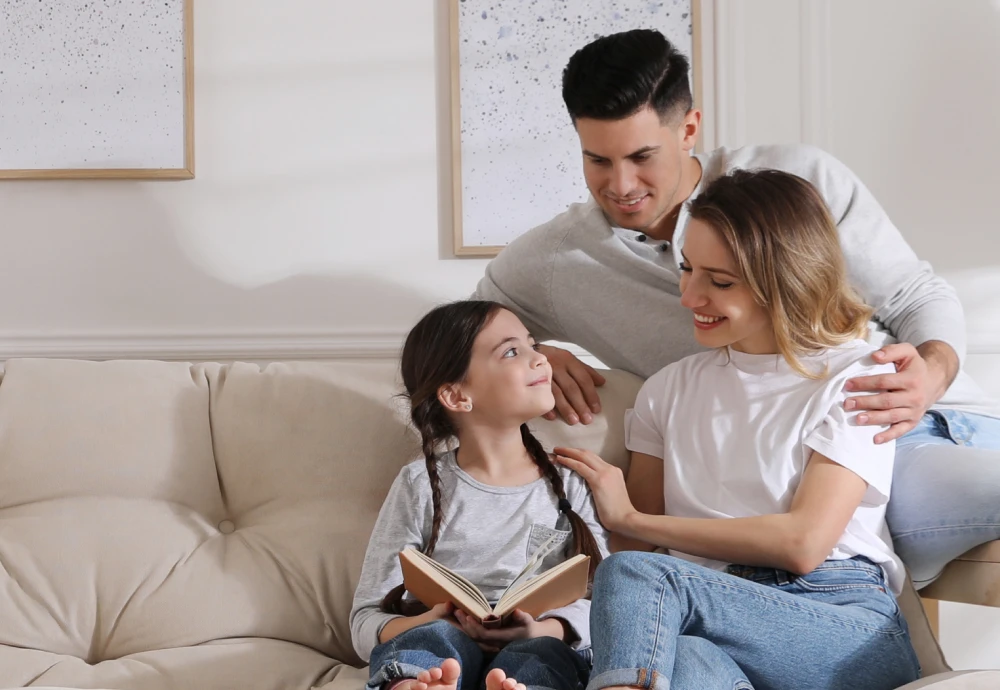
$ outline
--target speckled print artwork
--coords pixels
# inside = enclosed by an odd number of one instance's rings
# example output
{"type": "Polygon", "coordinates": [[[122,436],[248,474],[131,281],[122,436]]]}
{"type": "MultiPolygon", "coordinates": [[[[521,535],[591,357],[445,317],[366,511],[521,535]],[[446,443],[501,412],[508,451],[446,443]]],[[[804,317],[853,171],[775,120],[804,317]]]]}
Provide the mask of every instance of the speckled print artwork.
{"type": "Polygon", "coordinates": [[[121,168],[180,168],[184,167],[183,0],[0,0],[0,169],[121,168]]]}
{"type": "Polygon", "coordinates": [[[471,0],[459,0],[459,68],[461,119],[462,229],[465,246],[505,245],[520,234],[565,210],[571,203],[587,199],[579,144],[561,98],[561,72],[572,53],[597,36],[637,28],[657,28],[690,57],[691,51],[691,0],[471,0]]]}

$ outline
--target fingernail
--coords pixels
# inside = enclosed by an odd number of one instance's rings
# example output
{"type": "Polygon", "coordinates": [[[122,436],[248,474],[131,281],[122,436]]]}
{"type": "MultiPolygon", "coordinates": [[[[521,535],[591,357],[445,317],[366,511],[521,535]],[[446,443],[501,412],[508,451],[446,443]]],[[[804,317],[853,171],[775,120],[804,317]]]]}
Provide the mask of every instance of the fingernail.
{"type": "Polygon", "coordinates": [[[845,383],[844,390],[853,390],[854,388],[853,382],[849,381],[845,383]]]}
{"type": "Polygon", "coordinates": [[[856,400],[852,399],[847,399],[844,404],[844,408],[847,410],[852,410],[856,408],[857,404],[856,400]]]}
{"type": "Polygon", "coordinates": [[[591,405],[591,409],[595,414],[599,414],[601,410],[600,404],[594,403],[596,404],[591,405]]]}
{"type": "Polygon", "coordinates": [[[574,415],[570,415],[568,419],[567,418],[567,423],[570,425],[574,425],[578,423],[579,419],[574,415]]]}
{"type": "Polygon", "coordinates": [[[584,413],[582,417],[584,424],[589,424],[593,421],[593,417],[589,414],[588,413],[584,413]]]}
{"type": "Polygon", "coordinates": [[[858,416],[858,422],[861,424],[866,424],[869,420],[869,419],[868,415],[866,415],[862,414],[858,416]]]}

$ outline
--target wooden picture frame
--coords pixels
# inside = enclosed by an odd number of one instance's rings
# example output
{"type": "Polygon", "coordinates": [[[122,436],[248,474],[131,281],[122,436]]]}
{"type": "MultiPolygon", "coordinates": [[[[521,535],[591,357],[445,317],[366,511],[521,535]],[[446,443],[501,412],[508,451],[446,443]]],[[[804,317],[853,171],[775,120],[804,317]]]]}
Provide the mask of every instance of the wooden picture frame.
{"type": "MultiPolygon", "coordinates": [[[[450,110],[451,182],[453,237],[453,253],[459,257],[493,257],[504,248],[505,244],[474,242],[465,228],[465,213],[464,204],[466,191],[463,186],[463,152],[461,87],[462,83],[460,71],[462,37],[460,33],[460,3],[487,12],[490,7],[474,3],[470,0],[443,0],[448,3],[450,48],[449,62],[450,80],[450,110]]],[[[690,4],[688,10],[690,25],[690,57],[692,68],[691,75],[695,108],[701,109],[703,84],[699,10],[700,0],[688,0],[690,4]]],[[[561,97],[557,91],[550,96],[562,108],[561,97]]],[[[615,30],[626,30],[637,26],[626,24],[615,30]]],[[[636,2],[636,8],[648,7],[650,3],[636,2]]],[[[608,2],[609,6],[622,7],[622,2],[608,2]]],[[[535,225],[519,228],[519,232],[525,232],[535,225]]],[[[587,197],[582,194],[578,201],[584,201],[587,197]]],[[[560,73],[564,64],[557,67],[560,73]]],[[[581,173],[580,184],[584,184],[581,173]]],[[[696,150],[701,151],[700,143],[696,150]]],[[[584,39],[578,47],[584,44],[584,39]]]]}
{"type": "MultiPolygon", "coordinates": [[[[97,164],[93,167],[4,167],[3,141],[0,137],[0,179],[43,180],[88,179],[152,179],[175,180],[193,179],[194,175],[194,62],[193,37],[194,32],[193,9],[194,0],[174,0],[179,6],[181,13],[180,24],[181,40],[180,55],[182,74],[178,94],[182,100],[179,107],[175,101],[170,102],[174,110],[179,110],[182,119],[179,130],[170,130],[164,135],[180,134],[182,141],[178,144],[171,143],[171,156],[179,158],[178,165],[166,166],[129,166],[115,167],[111,166],[101,167],[97,164]]],[[[164,0],[147,0],[147,4],[141,5],[130,0],[122,12],[130,11],[129,17],[142,12],[142,16],[136,20],[136,26],[142,27],[142,19],[149,12],[156,12],[154,5],[164,5],[164,0]]],[[[72,24],[60,26],[58,21],[65,19],[65,15],[53,19],[48,27],[46,40],[55,41],[55,37],[65,35],[53,33],[61,30],[79,33],[79,26],[72,24]]],[[[96,121],[94,132],[98,131],[97,127],[115,127],[112,121],[116,118],[121,122],[121,113],[109,108],[109,112],[104,115],[105,119],[96,121]]],[[[65,87],[68,82],[67,75],[57,75],[52,80],[56,89],[65,87]]],[[[133,124],[132,136],[136,136],[136,129],[141,130],[144,124],[148,126],[148,121],[138,117],[133,124]]],[[[94,51],[99,51],[101,46],[108,46],[109,41],[101,43],[99,38],[93,37],[94,51]]],[[[81,117],[76,113],[58,114],[64,120],[72,122],[74,117],[81,117]]],[[[100,88],[107,88],[108,80],[95,79],[100,88]]],[[[107,138],[105,142],[115,136],[116,132],[112,131],[101,131],[107,138]]],[[[106,24],[111,20],[106,16],[99,16],[95,21],[102,21],[106,24]]],[[[45,3],[65,12],[68,5],[53,5],[45,3]]],[[[135,57],[135,46],[130,46],[130,57],[135,57]]],[[[148,61],[160,56],[153,56],[153,52],[150,48],[148,61]]],[[[41,142],[46,138],[44,132],[38,138],[41,142]]],[[[167,21],[155,14],[156,21],[167,21]]],[[[167,17],[167,11],[160,9],[163,17],[167,17]]],[[[0,0],[0,9],[4,9],[4,0],[0,0]]],[[[94,17],[93,12],[101,12],[99,10],[91,10],[90,18],[94,17]]],[[[126,22],[121,22],[122,32],[126,27],[126,22]]],[[[111,155],[122,155],[116,149],[111,155]]],[[[139,76],[143,76],[144,70],[138,69],[139,76]]],[[[4,85],[0,80],[0,95],[4,85]]],[[[80,65],[74,64],[72,69],[78,69],[80,65]]],[[[145,135],[146,131],[140,131],[139,136],[145,135]]],[[[47,95],[51,97],[55,91],[50,91],[47,95]]],[[[178,64],[172,61],[167,67],[178,64]]],[[[109,54],[104,60],[112,60],[109,54]]],[[[138,76],[133,76],[131,80],[137,80],[138,76]]],[[[89,101],[86,105],[92,105],[94,101],[89,101]]],[[[0,59],[4,56],[0,50],[0,59]]],[[[101,27],[105,32],[108,27],[101,27]]],[[[97,58],[104,57],[98,53],[97,58]]],[[[137,95],[136,102],[140,102],[137,95]]],[[[85,89],[90,87],[83,85],[85,89]]]]}

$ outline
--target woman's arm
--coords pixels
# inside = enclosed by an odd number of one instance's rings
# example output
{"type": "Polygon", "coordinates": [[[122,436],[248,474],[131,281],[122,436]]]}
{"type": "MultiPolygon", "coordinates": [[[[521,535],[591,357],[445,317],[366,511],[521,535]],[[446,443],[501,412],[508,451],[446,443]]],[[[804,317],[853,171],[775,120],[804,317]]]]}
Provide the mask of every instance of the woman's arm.
{"type": "MultiPolygon", "coordinates": [[[[632,452],[626,483],[627,492],[633,506],[641,513],[648,515],[664,515],[665,509],[663,482],[663,460],[652,455],[638,452],[632,452]]],[[[610,535],[610,547],[612,552],[631,550],[640,551],[651,551],[656,548],[656,544],[639,539],[629,537],[619,531],[613,531],[610,535]]]]}
{"type": "Polygon", "coordinates": [[[682,518],[642,513],[631,503],[621,471],[588,451],[560,448],[556,450],[558,461],[581,474],[591,487],[599,514],[606,527],[629,538],[720,561],[779,568],[798,574],[808,573],[826,559],[835,546],[864,496],[868,485],[861,477],[817,452],[813,452],[788,512],[757,517],[724,519],[682,518]]]}

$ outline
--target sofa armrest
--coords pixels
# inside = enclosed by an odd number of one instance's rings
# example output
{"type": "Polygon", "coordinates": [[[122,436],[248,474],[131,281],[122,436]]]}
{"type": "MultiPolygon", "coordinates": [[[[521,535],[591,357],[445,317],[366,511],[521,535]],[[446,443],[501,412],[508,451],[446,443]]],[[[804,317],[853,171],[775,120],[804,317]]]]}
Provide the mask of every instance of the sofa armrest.
{"type": "Polygon", "coordinates": [[[1000,540],[984,544],[971,550],[949,563],[937,580],[920,590],[919,595],[925,598],[996,607],[1000,607],[1000,540]]]}

